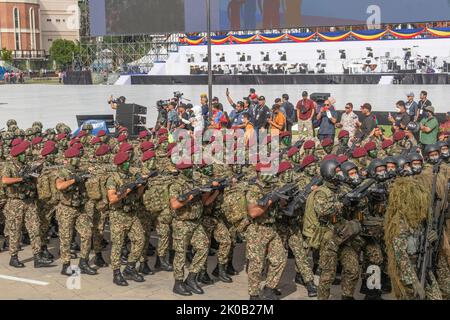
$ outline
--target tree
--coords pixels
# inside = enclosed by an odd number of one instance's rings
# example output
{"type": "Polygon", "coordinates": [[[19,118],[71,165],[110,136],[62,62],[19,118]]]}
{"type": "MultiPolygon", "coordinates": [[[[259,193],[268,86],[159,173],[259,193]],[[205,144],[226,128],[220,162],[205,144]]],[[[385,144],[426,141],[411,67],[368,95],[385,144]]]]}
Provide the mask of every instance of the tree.
{"type": "Polygon", "coordinates": [[[60,39],[56,39],[53,43],[49,51],[51,59],[55,61],[59,69],[60,68],[66,68],[72,64],[73,58],[79,54],[79,46],[74,42],[70,40],[60,39]]]}
{"type": "Polygon", "coordinates": [[[11,64],[13,61],[13,55],[11,50],[7,50],[6,48],[3,48],[0,53],[0,60],[7,62],[11,64]]]}

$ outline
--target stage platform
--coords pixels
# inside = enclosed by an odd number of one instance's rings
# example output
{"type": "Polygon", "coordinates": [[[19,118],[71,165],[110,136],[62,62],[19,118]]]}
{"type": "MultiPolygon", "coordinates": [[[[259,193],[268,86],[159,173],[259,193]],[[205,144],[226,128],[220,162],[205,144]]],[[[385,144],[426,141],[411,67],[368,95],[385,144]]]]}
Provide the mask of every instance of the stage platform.
{"type": "MultiPolygon", "coordinates": [[[[276,85],[315,84],[366,84],[370,85],[379,84],[386,84],[421,85],[438,85],[449,84],[449,74],[444,73],[434,74],[400,73],[381,73],[379,74],[307,74],[285,75],[273,74],[275,75],[213,75],[213,83],[216,85],[276,85]]],[[[192,85],[206,85],[208,82],[208,75],[137,75],[131,77],[131,85],[171,85],[175,84],[192,85]]]]}

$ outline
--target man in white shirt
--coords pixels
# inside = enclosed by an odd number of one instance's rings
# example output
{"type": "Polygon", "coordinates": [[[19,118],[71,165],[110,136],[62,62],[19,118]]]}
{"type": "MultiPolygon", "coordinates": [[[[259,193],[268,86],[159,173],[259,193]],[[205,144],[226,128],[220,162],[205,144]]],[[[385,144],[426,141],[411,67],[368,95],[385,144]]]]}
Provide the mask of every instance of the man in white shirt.
{"type": "Polygon", "coordinates": [[[358,116],[353,112],[353,105],[352,103],[348,103],[345,107],[345,112],[342,116],[340,123],[336,126],[341,129],[348,131],[350,136],[350,140],[354,137],[357,126],[357,124],[359,120],[358,116]]]}

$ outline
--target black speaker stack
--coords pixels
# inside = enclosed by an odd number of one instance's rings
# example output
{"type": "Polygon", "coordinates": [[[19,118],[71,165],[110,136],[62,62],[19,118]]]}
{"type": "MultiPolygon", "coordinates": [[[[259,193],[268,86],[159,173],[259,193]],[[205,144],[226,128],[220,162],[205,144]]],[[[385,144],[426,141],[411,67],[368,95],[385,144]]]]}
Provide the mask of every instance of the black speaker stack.
{"type": "Polygon", "coordinates": [[[140,132],[146,130],[147,118],[147,107],[142,106],[135,104],[124,104],[117,107],[116,113],[116,121],[122,126],[127,128],[131,136],[138,136],[140,132]]]}

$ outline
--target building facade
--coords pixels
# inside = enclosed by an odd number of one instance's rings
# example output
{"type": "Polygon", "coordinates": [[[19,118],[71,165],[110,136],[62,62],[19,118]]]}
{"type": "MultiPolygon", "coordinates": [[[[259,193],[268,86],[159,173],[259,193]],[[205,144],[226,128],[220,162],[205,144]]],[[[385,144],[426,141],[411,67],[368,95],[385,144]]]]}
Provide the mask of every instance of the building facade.
{"type": "Polygon", "coordinates": [[[15,58],[31,58],[45,56],[48,52],[53,42],[57,39],[65,39],[74,41],[79,40],[79,13],[77,0],[0,0],[0,48],[5,48],[14,52],[15,58]]]}

